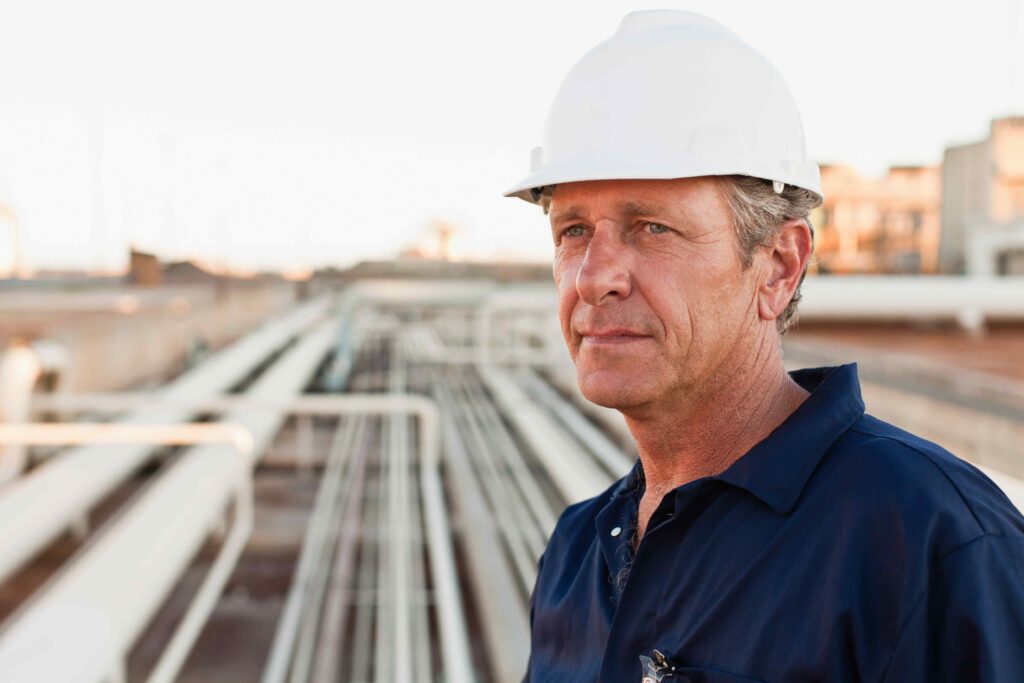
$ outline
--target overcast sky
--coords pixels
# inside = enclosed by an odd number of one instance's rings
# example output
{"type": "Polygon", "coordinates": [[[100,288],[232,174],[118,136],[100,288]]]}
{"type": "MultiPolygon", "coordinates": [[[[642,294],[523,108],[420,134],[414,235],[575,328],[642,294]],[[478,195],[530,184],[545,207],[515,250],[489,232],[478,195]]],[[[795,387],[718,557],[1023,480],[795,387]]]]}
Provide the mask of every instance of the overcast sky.
{"type": "MultiPolygon", "coordinates": [[[[539,143],[546,108],[563,74],[589,48],[613,33],[622,15],[634,9],[673,7],[701,12],[721,21],[773,61],[788,81],[802,110],[810,156],[814,161],[850,164],[874,174],[893,164],[938,163],[945,146],[984,137],[991,117],[1024,111],[1024,11],[1019,0],[964,2],[707,1],[652,3],[604,1],[435,2],[61,2],[0,0],[0,194],[19,214],[25,259],[33,267],[121,268],[130,242],[168,258],[197,257],[234,267],[295,269],[384,257],[423,240],[431,221],[444,218],[460,227],[456,246],[467,256],[549,259],[552,247],[540,210],[500,194],[528,170],[529,151],[539,143]]],[[[0,270],[9,263],[10,231],[0,226],[0,270]]]]}

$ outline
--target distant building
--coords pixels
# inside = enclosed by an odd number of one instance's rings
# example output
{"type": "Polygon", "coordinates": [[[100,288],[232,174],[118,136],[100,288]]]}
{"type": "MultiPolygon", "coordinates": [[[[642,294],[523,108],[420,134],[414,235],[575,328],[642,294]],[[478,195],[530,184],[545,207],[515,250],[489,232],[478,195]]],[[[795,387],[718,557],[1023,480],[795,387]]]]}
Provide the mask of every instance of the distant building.
{"type": "Polygon", "coordinates": [[[992,120],[988,138],[977,142],[947,148],[944,155],[942,179],[942,234],[940,248],[940,267],[943,272],[961,273],[968,269],[970,243],[981,240],[987,247],[994,243],[985,233],[999,233],[1003,247],[989,254],[996,263],[982,269],[991,273],[1024,273],[1024,238],[1013,239],[1017,232],[1024,232],[1024,115],[992,120]]]}
{"type": "Polygon", "coordinates": [[[162,266],[157,257],[153,254],[142,252],[132,248],[130,252],[129,265],[129,270],[127,278],[128,282],[135,285],[153,287],[161,285],[163,281],[163,275],[162,266]]]}
{"type": "Polygon", "coordinates": [[[382,279],[493,280],[499,282],[551,282],[551,264],[546,262],[499,262],[443,261],[431,259],[406,257],[393,260],[362,261],[346,269],[328,268],[317,270],[313,276],[317,291],[335,286],[343,285],[362,279],[382,279]]]}
{"type": "Polygon", "coordinates": [[[169,262],[163,266],[163,276],[165,281],[170,284],[213,284],[222,279],[191,260],[169,262]]]}
{"type": "Polygon", "coordinates": [[[890,168],[883,178],[864,177],[850,167],[824,164],[821,168],[824,203],[812,216],[815,232],[815,257],[818,271],[825,273],[935,273],[938,268],[940,217],[940,169],[936,166],[899,166],[890,168]]]}
{"type": "Polygon", "coordinates": [[[230,279],[212,273],[196,263],[187,260],[162,263],[156,255],[139,251],[133,248],[130,253],[129,266],[127,281],[135,285],[143,286],[217,284],[223,280],[230,279]]]}

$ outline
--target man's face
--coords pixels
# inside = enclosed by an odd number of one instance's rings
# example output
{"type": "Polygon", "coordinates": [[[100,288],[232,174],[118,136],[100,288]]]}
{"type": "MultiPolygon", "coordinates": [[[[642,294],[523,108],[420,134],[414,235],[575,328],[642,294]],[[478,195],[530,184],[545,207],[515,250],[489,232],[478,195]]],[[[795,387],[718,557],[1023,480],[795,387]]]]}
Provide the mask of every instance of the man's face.
{"type": "Polygon", "coordinates": [[[559,292],[559,316],[563,334],[576,367],[583,396],[598,404],[642,415],[645,408],[665,408],[694,402],[717,369],[743,355],[758,322],[756,284],[763,265],[758,259],[750,269],[742,269],[730,210],[716,180],[708,178],[668,180],[628,180],[576,182],[557,186],[551,198],[550,216],[555,249],[553,272],[559,292]]]}

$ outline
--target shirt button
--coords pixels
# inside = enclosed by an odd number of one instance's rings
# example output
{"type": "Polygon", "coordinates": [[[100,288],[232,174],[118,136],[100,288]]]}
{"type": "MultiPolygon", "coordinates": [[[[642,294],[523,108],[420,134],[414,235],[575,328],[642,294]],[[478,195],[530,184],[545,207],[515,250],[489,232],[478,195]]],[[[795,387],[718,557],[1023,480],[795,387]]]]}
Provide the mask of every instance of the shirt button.
{"type": "Polygon", "coordinates": [[[616,526],[612,529],[610,533],[612,537],[617,537],[620,535],[621,531],[621,527],[616,526]]]}

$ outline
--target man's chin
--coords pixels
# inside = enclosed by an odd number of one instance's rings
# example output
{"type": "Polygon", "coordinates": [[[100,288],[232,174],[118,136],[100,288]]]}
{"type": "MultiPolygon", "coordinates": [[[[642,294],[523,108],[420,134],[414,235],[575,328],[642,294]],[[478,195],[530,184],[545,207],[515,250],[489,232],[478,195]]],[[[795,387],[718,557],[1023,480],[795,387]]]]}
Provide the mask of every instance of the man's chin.
{"type": "Polygon", "coordinates": [[[643,403],[638,386],[624,377],[617,378],[611,377],[578,376],[578,385],[583,396],[590,402],[603,407],[624,411],[643,403]]]}

